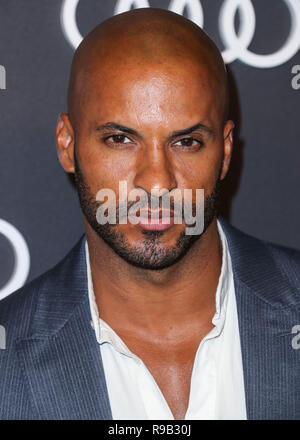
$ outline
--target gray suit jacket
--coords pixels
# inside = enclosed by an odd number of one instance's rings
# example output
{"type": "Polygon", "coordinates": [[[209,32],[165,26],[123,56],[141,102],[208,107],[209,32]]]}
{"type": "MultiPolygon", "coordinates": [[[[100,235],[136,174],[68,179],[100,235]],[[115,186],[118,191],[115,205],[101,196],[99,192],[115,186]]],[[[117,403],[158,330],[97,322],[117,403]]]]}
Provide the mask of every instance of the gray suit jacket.
{"type": "MultiPolygon", "coordinates": [[[[62,262],[40,277],[0,302],[0,323],[6,334],[6,349],[0,349],[0,419],[112,419],[100,350],[90,323],[91,319],[88,298],[84,240],[84,235],[62,262]]],[[[246,235],[221,220],[226,234],[232,260],[239,324],[244,374],[247,415],[248,419],[300,419],[300,351],[292,347],[292,328],[300,323],[300,252],[266,243],[246,235]]]]}

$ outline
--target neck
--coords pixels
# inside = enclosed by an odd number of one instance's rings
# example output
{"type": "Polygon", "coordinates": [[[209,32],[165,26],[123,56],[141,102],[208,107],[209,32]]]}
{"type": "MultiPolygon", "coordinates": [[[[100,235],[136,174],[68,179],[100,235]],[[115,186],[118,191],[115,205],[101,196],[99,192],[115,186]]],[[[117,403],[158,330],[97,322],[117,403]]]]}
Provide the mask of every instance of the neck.
{"type": "Polygon", "coordinates": [[[169,336],[176,338],[181,333],[189,334],[188,329],[198,329],[209,325],[215,311],[215,296],[222,263],[222,252],[220,239],[218,234],[216,218],[214,219],[205,232],[191,248],[183,258],[171,266],[162,270],[150,270],[136,267],[128,263],[120,257],[86,224],[86,232],[89,249],[93,286],[100,317],[106,321],[114,330],[133,333],[146,337],[151,334],[152,338],[159,338],[167,332],[169,336]]]}

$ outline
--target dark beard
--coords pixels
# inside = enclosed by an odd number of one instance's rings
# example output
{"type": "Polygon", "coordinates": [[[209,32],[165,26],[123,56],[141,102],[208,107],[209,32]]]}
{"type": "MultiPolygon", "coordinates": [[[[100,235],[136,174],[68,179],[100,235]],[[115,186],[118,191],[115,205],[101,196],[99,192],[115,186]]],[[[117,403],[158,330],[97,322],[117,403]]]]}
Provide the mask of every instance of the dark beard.
{"type": "MultiPolygon", "coordinates": [[[[89,224],[96,233],[101,238],[122,258],[127,262],[137,267],[152,270],[160,270],[168,267],[172,265],[183,257],[197,240],[202,236],[216,215],[218,204],[221,180],[220,179],[220,171],[214,188],[210,195],[205,197],[204,212],[204,227],[202,233],[197,235],[187,235],[184,230],[181,232],[175,245],[167,248],[163,246],[160,239],[166,231],[149,231],[143,230],[144,239],[139,246],[130,246],[126,239],[124,234],[116,229],[117,225],[113,225],[108,223],[104,225],[99,224],[96,218],[96,213],[99,206],[86,181],[81,171],[75,154],[74,153],[75,169],[75,181],[78,193],[80,204],[84,215],[89,224]]],[[[195,206],[193,206],[193,216],[195,211],[195,206]]]]}

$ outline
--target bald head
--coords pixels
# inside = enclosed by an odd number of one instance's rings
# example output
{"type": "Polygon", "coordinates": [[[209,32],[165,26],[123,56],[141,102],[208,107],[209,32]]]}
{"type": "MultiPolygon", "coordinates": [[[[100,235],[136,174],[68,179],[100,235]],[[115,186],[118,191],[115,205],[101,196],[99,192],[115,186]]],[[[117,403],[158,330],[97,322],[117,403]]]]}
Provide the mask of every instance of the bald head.
{"type": "Polygon", "coordinates": [[[124,75],[126,70],[134,67],[142,72],[144,66],[159,66],[167,63],[175,67],[186,62],[194,64],[196,69],[200,69],[202,74],[213,88],[216,96],[216,104],[220,107],[219,112],[223,121],[227,118],[228,97],[226,69],[221,54],[215,45],[202,29],[189,20],[178,14],[163,9],[149,8],[142,8],[129,11],[112,17],[100,24],[88,34],[77,49],[74,56],[71,70],[68,93],[68,110],[71,122],[74,127],[79,123],[81,111],[85,104],[87,95],[93,93],[92,87],[96,80],[101,81],[101,75],[110,68],[111,75],[124,75]]]}

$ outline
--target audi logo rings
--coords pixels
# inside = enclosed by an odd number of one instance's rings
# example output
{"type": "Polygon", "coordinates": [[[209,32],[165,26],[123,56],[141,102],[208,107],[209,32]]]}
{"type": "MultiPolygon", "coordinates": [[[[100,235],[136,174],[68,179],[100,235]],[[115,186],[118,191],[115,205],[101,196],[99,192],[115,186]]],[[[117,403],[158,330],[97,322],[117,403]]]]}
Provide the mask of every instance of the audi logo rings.
{"type": "MultiPolygon", "coordinates": [[[[220,11],[219,20],[219,30],[225,49],[222,53],[225,63],[231,63],[237,59],[250,66],[260,68],[272,68],[280,65],[284,63],[294,56],[300,47],[300,0],[283,0],[289,11],[291,18],[291,26],[289,35],[284,44],[279,50],[274,53],[265,55],[253,53],[248,48],[254,36],[256,25],[255,11],[251,0],[224,0],[220,11]],[[237,34],[234,24],[235,16],[239,12],[240,16],[240,29],[237,34]]],[[[83,39],[78,28],[76,17],[76,12],[78,4],[80,0],[64,0],[61,11],[61,23],[66,38],[75,50],[83,39]]],[[[171,0],[168,9],[181,15],[186,7],[190,19],[201,27],[203,27],[204,21],[204,15],[202,6],[200,0],[171,0]]],[[[115,6],[114,13],[117,14],[128,11],[133,7],[135,8],[150,7],[149,0],[118,0],[115,6]]]]}
{"type": "Polygon", "coordinates": [[[18,289],[24,285],[27,279],[29,273],[30,265],[30,256],[28,247],[24,238],[22,235],[13,225],[2,219],[0,219],[0,233],[6,237],[10,243],[12,247],[14,252],[15,262],[13,273],[8,281],[0,290],[0,300],[4,298],[14,291],[18,289]]]}

